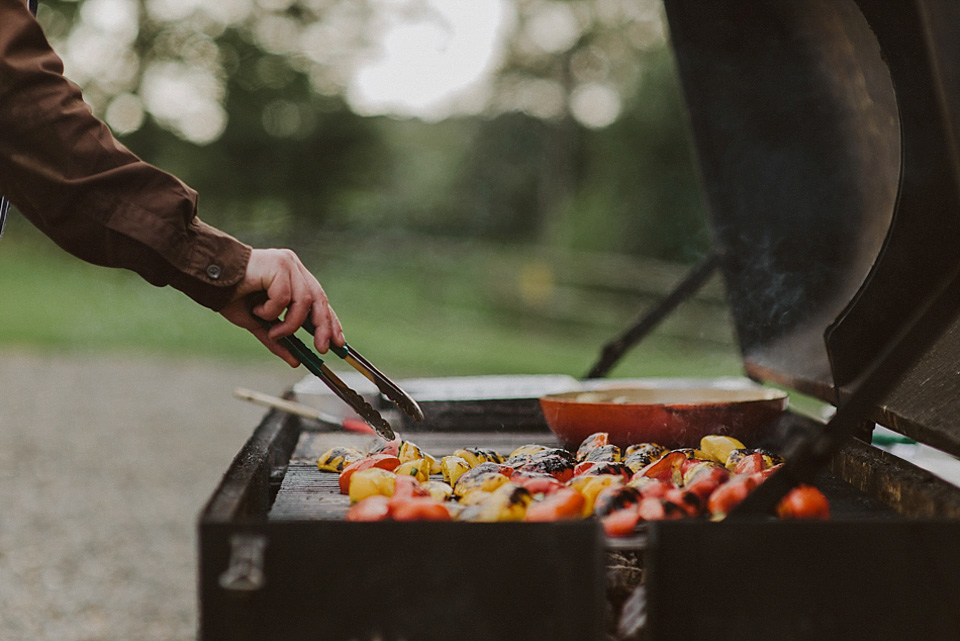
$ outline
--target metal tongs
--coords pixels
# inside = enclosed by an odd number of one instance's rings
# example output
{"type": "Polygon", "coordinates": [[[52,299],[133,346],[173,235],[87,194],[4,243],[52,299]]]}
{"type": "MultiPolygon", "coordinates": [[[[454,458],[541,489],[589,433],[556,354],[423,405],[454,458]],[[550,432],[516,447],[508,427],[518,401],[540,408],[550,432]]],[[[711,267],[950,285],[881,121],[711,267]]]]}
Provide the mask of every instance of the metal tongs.
{"type": "MultiPolygon", "coordinates": [[[[278,338],[278,342],[291,352],[308,370],[322,381],[342,400],[346,403],[383,438],[389,441],[395,439],[396,435],[389,424],[376,409],[364,400],[362,396],[346,384],[325,364],[323,360],[298,338],[294,335],[278,338]]],[[[374,384],[382,394],[392,401],[406,414],[417,421],[423,420],[423,413],[416,401],[354,349],[346,344],[342,347],[331,346],[332,351],[362,374],[374,384]]],[[[252,308],[259,301],[255,300],[250,305],[252,315],[266,328],[272,327],[275,323],[261,318],[252,312],[252,308]]],[[[311,334],[315,334],[316,328],[308,318],[301,327],[311,334]]]]}

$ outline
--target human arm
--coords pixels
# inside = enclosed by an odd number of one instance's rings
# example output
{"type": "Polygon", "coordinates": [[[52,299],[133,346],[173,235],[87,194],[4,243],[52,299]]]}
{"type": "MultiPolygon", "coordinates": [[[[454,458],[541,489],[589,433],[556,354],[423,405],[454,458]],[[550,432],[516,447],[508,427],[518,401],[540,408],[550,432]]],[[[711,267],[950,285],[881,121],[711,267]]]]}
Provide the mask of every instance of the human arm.
{"type": "Polygon", "coordinates": [[[62,62],[50,47],[38,24],[21,0],[0,0],[0,189],[25,217],[65,250],[93,264],[131,269],[156,286],[172,285],[206,307],[217,310],[229,302],[249,260],[250,247],[196,218],[197,194],[177,178],[142,161],[114,138],[106,125],[93,116],[78,87],[64,78],[62,62]]]}
{"type": "Polygon", "coordinates": [[[197,194],[177,178],[141,160],[115,139],[105,124],[93,116],[78,87],[64,78],[61,60],[50,47],[40,27],[21,0],[0,0],[0,189],[26,218],[64,249],[86,261],[100,265],[130,269],[154,285],[174,287],[210,309],[223,312],[229,320],[250,330],[272,351],[294,365],[293,358],[274,341],[278,336],[292,333],[309,313],[318,328],[315,346],[325,352],[331,340],[342,344],[342,330],[319,284],[292,252],[281,250],[255,250],[197,218],[197,194]],[[257,313],[273,321],[289,306],[283,320],[268,333],[259,327],[239,300],[261,290],[268,293],[269,300],[257,313]]]}

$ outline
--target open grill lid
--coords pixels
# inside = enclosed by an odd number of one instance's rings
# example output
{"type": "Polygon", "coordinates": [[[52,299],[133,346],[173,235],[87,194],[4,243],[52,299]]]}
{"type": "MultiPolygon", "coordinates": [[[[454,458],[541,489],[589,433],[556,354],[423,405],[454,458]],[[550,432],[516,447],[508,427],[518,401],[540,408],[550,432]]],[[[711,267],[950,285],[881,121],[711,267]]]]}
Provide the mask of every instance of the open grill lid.
{"type": "MultiPolygon", "coordinates": [[[[960,146],[960,5],[950,0],[722,0],[706,3],[689,0],[666,0],[667,15],[702,175],[713,234],[747,371],[758,379],[778,383],[834,403],[855,391],[873,363],[898,337],[913,312],[922,307],[960,267],[960,146]]],[[[911,437],[960,456],[960,328],[954,307],[935,312],[951,326],[932,346],[910,339],[917,349],[894,378],[900,381],[872,407],[873,418],[911,437]]]]}

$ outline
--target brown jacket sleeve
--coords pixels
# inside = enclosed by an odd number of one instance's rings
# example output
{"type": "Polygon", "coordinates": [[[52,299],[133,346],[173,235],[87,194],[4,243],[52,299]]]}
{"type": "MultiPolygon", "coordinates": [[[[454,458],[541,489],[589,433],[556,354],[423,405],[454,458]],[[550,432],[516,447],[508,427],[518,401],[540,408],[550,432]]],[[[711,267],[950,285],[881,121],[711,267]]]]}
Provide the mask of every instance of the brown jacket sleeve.
{"type": "Polygon", "coordinates": [[[134,270],[154,286],[171,285],[205,306],[218,310],[230,300],[238,283],[242,280],[251,249],[233,238],[196,218],[197,194],[178,179],[140,160],[113,137],[107,126],[93,116],[78,87],[64,78],[61,59],[54,53],[23,0],[0,0],[0,190],[26,218],[67,251],[91,263],[134,270]]]}

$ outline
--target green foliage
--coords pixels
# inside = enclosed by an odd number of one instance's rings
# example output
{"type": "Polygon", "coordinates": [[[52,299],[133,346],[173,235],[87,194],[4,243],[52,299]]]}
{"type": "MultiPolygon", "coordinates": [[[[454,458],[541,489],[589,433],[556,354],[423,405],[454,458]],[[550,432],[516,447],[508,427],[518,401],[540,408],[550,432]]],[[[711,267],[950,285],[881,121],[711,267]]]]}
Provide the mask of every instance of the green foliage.
{"type": "MultiPolygon", "coordinates": [[[[644,0],[617,8],[611,3],[562,3],[528,0],[515,2],[517,24],[503,47],[501,66],[492,82],[490,107],[480,115],[433,122],[385,117],[363,117],[350,110],[339,64],[370,52],[374,6],[368,2],[348,2],[253,4],[232,24],[217,24],[198,10],[181,20],[157,18],[145,0],[139,0],[139,35],[128,53],[137,64],[135,75],[122,81],[88,77],[83,88],[98,114],[103,115],[115,92],[144,93],[143,81],[154,64],[176,63],[183,73],[196,68],[221,85],[220,99],[227,125],[213,142],[199,145],[188,141],[176,125],[148,112],[142,127],[122,138],[137,154],[178,176],[201,193],[201,216],[255,244],[292,244],[336,231],[395,232],[616,252],[687,262],[702,254],[709,243],[672,60],[663,40],[657,3],[644,0]],[[591,130],[578,120],[573,98],[578,87],[599,82],[615,88],[622,104],[619,117],[609,126],[591,130]],[[329,25],[343,30],[321,64],[307,52],[281,46],[262,35],[279,20],[300,29],[329,25]],[[543,16],[572,15],[579,31],[558,50],[539,48],[530,40],[530,28],[544,37],[543,16]]],[[[41,18],[56,44],[63,45],[84,14],[75,1],[44,1],[41,18]]]]}
{"type": "MultiPolygon", "coordinates": [[[[327,247],[304,253],[310,267],[318,274],[345,327],[348,339],[385,370],[399,376],[560,373],[581,376],[599,355],[601,346],[624,328],[635,310],[621,310],[624,296],[597,299],[589,288],[581,290],[578,303],[591,313],[576,312],[572,319],[552,314],[572,304],[563,296],[519,306],[508,302],[530,264],[525,251],[508,252],[488,246],[439,243],[423,248],[396,238],[356,240],[329,239],[327,247]]],[[[5,298],[0,310],[0,349],[18,348],[80,352],[161,354],[169,358],[212,358],[270,363],[283,368],[253,337],[173,290],[152,288],[130,272],[94,267],[65,255],[16,215],[0,247],[0,290],[5,298]]],[[[614,370],[613,376],[700,376],[738,374],[742,367],[731,343],[705,340],[664,329],[647,339],[614,370]]],[[[698,324],[723,322],[720,318],[703,317],[698,324]]]]}
{"type": "Polygon", "coordinates": [[[558,242],[564,246],[601,251],[617,251],[666,260],[690,262],[709,248],[709,242],[692,151],[670,52],[663,50],[649,56],[647,71],[629,110],[615,123],[604,129],[585,133],[585,164],[583,180],[558,232],[558,242]]]}

